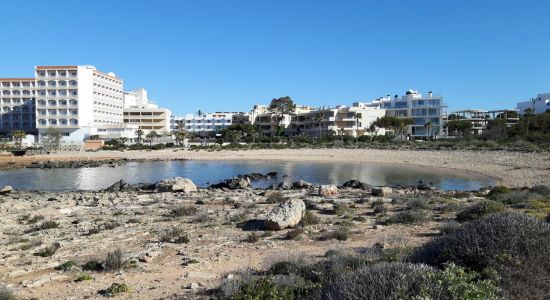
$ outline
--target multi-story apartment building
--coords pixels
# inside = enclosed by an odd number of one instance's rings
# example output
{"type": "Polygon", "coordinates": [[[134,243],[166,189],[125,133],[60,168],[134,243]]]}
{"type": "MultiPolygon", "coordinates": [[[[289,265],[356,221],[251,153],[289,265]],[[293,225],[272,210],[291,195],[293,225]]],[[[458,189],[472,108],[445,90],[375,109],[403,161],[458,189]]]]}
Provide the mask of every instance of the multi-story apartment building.
{"type": "MultiPolygon", "coordinates": [[[[519,122],[518,111],[517,109],[487,110],[473,109],[469,109],[467,110],[455,111],[449,114],[445,119],[445,124],[449,121],[458,120],[466,120],[471,122],[472,126],[469,133],[476,135],[481,135],[485,131],[490,120],[498,119],[503,120],[508,127],[516,124],[519,122]]],[[[453,132],[452,130],[448,130],[449,136],[453,136],[458,134],[457,132],[453,132]]]]}
{"type": "Polygon", "coordinates": [[[35,78],[0,78],[0,133],[5,135],[17,130],[22,130],[29,134],[36,134],[35,113],[35,78]]]}
{"type": "Polygon", "coordinates": [[[183,116],[177,116],[171,119],[171,125],[173,132],[179,129],[178,122],[183,124],[185,132],[188,132],[203,136],[211,136],[220,131],[234,124],[243,124],[249,121],[249,116],[247,113],[239,112],[216,112],[212,113],[204,113],[200,115],[190,114],[183,116]]]}
{"type": "Polygon", "coordinates": [[[153,131],[160,133],[169,133],[171,130],[171,114],[170,110],[164,108],[160,108],[152,101],[148,99],[147,91],[143,88],[130,92],[124,92],[124,107],[123,111],[124,117],[124,124],[131,125],[137,125],[137,127],[146,133],[153,131]]]}
{"type": "Polygon", "coordinates": [[[530,99],[529,101],[519,102],[517,104],[517,108],[521,114],[525,113],[527,109],[532,109],[533,113],[538,114],[550,111],[550,93],[541,93],[543,94],[539,94],[534,98],[530,99]]]}
{"type": "MultiPolygon", "coordinates": [[[[335,108],[321,108],[313,111],[302,113],[298,113],[292,116],[290,126],[286,129],[289,134],[304,132],[311,136],[320,137],[328,132],[332,132],[337,135],[346,135],[356,137],[375,133],[369,133],[368,130],[371,124],[379,118],[385,115],[384,109],[373,107],[368,107],[362,103],[354,103],[351,107],[345,106],[338,106],[335,108]]],[[[384,134],[383,129],[377,133],[384,134]]]]}
{"type": "Polygon", "coordinates": [[[408,134],[412,138],[421,138],[446,136],[446,128],[444,123],[444,119],[447,114],[447,106],[443,101],[443,96],[436,96],[429,92],[427,96],[423,96],[419,92],[412,90],[408,90],[400,99],[397,94],[393,98],[389,95],[375,100],[367,105],[367,106],[385,109],[387,115],[402,118],[412,118],[413,124],[408,129],[408,134]]]}
{"type": "Polygon", "coordinates": [[[261,105],[255,105],[251,113],[253,124],[258,126],[264,135],[269,136],[276,135],[278,132],[288,136],[304,133],[314,137],[324,136],[328,131],[338,135],[348,135],[356,137],[367,134],[367,130],[372,123],[378,118],[384,116],[385,113],[383,109],[372,107],[368,107],[362,103],[354,103],[351,107],[345,106],[315,108],[310,106],[297,106],[294,114],[287,114],[280,116],[268,111],[267,106],[261,105]]]}

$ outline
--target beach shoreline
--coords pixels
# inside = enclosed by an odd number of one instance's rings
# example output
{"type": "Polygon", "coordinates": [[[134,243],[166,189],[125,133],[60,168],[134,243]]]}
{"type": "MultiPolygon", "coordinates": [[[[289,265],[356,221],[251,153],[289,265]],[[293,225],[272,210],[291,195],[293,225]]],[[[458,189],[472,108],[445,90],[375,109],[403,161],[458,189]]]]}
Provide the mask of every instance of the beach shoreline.
{"type": "Polygon", "coordinates": [[[513,187],[532,186],[542,184],[550,186],[550,156],[546,153],[531,153],[500,151],[448,150],[389,150],[367,149],[316,149],[246,150],[232,151],[228,150],[212,151],[199,151],[176,149],[166,149],[154,151],[110,151],[88,152],[65,152],[43,155],[16,157],[0,157],[0,167],[6,169],[24,167],[34,162],[57,161],[71,162],[78,161],[125,160],[213,160],[228,161],[236,160],[247,161],[280,161],[343,162],[373,163],[425,167],[443,169],[460,172],[470,172],[487,176],[493,178],[497,184],[513,187]]]}

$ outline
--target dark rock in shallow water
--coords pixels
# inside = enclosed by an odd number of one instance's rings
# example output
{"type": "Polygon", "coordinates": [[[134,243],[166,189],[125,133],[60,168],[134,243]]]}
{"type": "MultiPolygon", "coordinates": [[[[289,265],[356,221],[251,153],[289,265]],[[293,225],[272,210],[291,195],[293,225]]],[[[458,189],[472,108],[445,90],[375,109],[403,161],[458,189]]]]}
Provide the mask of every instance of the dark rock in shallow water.
{"type": "Polygon", "coordinates": [[[122,191],[127,189],[129,185],[125,180],[121,179],[121,180],[116,182],[109,187],[103,190],[103,191],[108,192],[117,192],[122,191]]]}
{"type": "Polygon", "coordinates": [[[236,178],[229,179],[216,184],[210,185],[209,188],[218,189],[225,188],[233,190],[238,189],[244,189],[250,187],[250,180],[246,177],[234,177],[236,178]]]}
{"type": "Polygon", "coordinates": [[[303,180],[299,180],[297,181],[292,183],[292,187],[296,189],[305,189],[309,188],[313,186],[313,184],[303,180]]]}
{"type": "Polygon", "coordinates": [[[359,189],[366,190],[371,189],[371,186],[368,184],[367,183],[356,180],[350,180],[342,184],[342,187],[359,189]]]}

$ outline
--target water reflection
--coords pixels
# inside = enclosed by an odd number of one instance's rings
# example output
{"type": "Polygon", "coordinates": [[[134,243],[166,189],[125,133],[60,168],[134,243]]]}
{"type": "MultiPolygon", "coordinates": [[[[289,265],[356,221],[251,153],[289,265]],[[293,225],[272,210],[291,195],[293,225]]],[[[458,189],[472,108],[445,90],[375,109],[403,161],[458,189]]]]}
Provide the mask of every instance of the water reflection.
{"type": "Polygon", "coordinates": [[[471,190],[493,184],[492,179],[479,175],[456,172],[449,170],[367,163],[345,163],[337,162],[327,163],[297,162],[239,161],[161,161],[157,162],[134,162],[113,168],[106,166],[95,168],[67,169],[24,169],[0,172],[0,186],[11,185],[16,189],[31,190],[59,191],[64,190],[95,190],[104,188],[116,181],[122,179],[132,183],[149,183],[176,176],[191,178],[196,184],[203,186],[241,174],[256,172],[264,173],[274,171],[280,174],[279,178],[254,183],[259,187],[264,187],[282,181],[294,181],[300,179],[319,184],[339,184],[351,179],[361,180],[373,185],[414,185],[419,180],[423,180],[427,183],[431,183],[442,189],[452,189],[471,190]]]}

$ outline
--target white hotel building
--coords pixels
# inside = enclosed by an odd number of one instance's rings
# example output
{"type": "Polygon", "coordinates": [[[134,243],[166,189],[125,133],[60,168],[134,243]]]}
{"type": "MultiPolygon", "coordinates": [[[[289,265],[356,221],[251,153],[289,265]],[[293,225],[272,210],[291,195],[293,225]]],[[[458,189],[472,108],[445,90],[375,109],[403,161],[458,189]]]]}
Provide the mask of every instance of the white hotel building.
{"type": "Polygon", "coordinates": [[[548,111],[550,111],[550,93],[541,93],[543,94],[539,94],[534,98],[533,98],[528,101],[521,102],[517,103],[517,108],[521,114],[524,114],[527,109],[529,109],[533,110],[533,113],[536,114],[544,113],[548,111]]]}
{"type": "Polygon", "coordinates": [[[170,120],[172,132],[178,130],[178,122],[183,122],[184,130],[188,132],[204,136],[210,136],[236,123],[247,123],[251,120],[249,114],[242,112],[216,112],[212,113],[202,113],[201,115],[187,114],[184,116],[175,116],[170,120]]]}
{"type": "Polygon", "coordinates": [[[0,134],[8,134],[16,130],[22,130],[28,133],[36,133],[35,114],[36,114],[35,103],[35,78],[0,78],[0,134]]]}
{"type": "Polygon", "coordinates": [[[145,133],[153,131],[159,133],[170,133],[170,126],[171,114],[170,110],[158,107],[158,105],[148,98],[147,90],[141,88],[131,92],[124,92],[124,107],[123,111],[124,117],[123,121],[126,125],[133,128],[134,127],[141,129],[145,133]]]}

